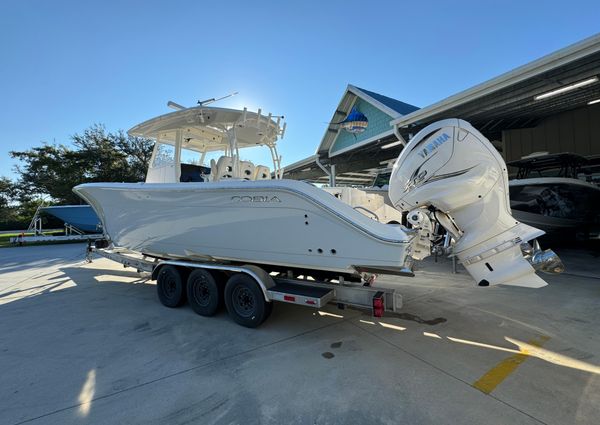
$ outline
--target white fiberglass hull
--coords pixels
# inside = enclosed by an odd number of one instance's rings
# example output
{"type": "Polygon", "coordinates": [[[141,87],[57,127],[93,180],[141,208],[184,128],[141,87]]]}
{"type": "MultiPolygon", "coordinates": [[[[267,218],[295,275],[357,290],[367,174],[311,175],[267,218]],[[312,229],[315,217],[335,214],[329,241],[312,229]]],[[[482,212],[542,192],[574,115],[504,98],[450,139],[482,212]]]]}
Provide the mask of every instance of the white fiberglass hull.
{"type": "Polygon", "coordinates": [[[264,181],[233,181],[209,183],[146,184],[142,183],[94,183],[77,186],[74,191],[92,205],[102,222],[106,233],[115,245],[159,257],[176,258],[213,259],[352,273],[357,269],[375,270],[379,269],[399,273],[406,272],[405,265],[411,239],[400,227],[383,224],[366,217],[321,189],[302,182],[289,180],[268,180],[264,181]]]}

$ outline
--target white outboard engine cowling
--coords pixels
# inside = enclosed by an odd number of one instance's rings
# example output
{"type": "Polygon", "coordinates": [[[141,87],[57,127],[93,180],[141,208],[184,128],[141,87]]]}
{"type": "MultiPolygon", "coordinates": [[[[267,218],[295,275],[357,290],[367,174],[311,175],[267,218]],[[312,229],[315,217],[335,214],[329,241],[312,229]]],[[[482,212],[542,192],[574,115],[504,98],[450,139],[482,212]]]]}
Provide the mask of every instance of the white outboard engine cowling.
{"type": "MultiPolygon", "coordinates": [[[[509,201],[508,177],[506,164],[495,148],[483,135],[467,122],[459,119],[446,119],[430,125],[419,132],[405,147],[396,162],[390,179],[389,190],[390,200],[398,210],[411,211],[421,208],[432,215],[453,237],[455,241],[452,250],[480,286],[504,284],[537,288],[546,285],[545,281],[536,275],[532,263],[522,255],[521,244],[542,235],[543,231],[519,222],[512,216],[509,201]]],[[[558,269],[563,266],[554,253],[548,250],[548,255],[556,257],[558,269]]]]}

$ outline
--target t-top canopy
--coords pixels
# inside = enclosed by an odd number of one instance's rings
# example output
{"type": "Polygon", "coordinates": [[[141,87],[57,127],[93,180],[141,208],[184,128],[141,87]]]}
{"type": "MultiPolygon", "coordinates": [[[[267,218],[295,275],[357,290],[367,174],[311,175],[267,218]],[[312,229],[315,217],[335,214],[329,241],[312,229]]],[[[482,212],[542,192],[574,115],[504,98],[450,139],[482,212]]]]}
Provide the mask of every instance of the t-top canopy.
{"type": "Polygon", "coordinates": [[[158,140],[162,143],[175,144],[178,131],[181,131],[182,148],[204,152],[217,151],[231,148],[234,141],[237,148],[242,148],[263,145],[274,147],[278,138],[283,138],[286,125],[280,126],[281,117],[263,116],[260,109],[256,112],[251,112],[246,109],[240,110],[201,106],[197,106],[162,115],[139,124],[128,131],[131,136],[147,137],[158,140]]]}
{"type": "Polygon", "coordinates": [[[586,158],[580,155],[571,153],[563,153],[551,154],[543,153],[545,154],[533,155],[512,161],[506,163],[507,165],[522,168],[529,168],[535,170],[543,170],[557,168],[564,166],[570,166],[574,167],[586,165],[588,161],[586,158]]]}
{"type": "Polygon", "coordinates": [[[533,154],[518,160],[507,162],[507,165],[518,168],[516,179],[528,178],[532,172],[536,172],[542,177],[542,172],[546,172],[555,169],[554,176],[559,177],[577,178],[582,167],[589,164],[589,160],[579,154],[568,153],[547,154],[543,153],[538,155],[533,154]]]}

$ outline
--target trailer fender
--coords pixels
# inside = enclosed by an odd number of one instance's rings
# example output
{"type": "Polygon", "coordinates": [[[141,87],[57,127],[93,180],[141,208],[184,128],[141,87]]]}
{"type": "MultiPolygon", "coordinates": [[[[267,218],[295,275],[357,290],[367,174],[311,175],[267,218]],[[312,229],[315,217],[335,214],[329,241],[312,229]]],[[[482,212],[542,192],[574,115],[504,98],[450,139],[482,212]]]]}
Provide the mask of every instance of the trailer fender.
{"type": "Polygon", "coordinates": [[[250,276],[256,281],[264,295],[265,301],[272,302],[268,295],[268,289],[276,285],[271,276],[266,271],[259,267],[254,265],[233,266],[208,263],[198,263],[183,261],[167,260],[159,262],[154,268],[152,272],[151,279],[156,280],[160,271],[163,266],[168,265],[191,269],[196,268],[211,270],[219,270],[231,272],[245,273],[250,276]]]}
{"type": "Polygon", "coordinates": [[[268,272],[261,268],[255,265],[244,265],[243,268],[247,270],[246,273],[253,277],[261,289],[267,302],[270,302],[271,300],[268,295],[268,291],[271,287],[275,286],[275,282],[268,272]]]}

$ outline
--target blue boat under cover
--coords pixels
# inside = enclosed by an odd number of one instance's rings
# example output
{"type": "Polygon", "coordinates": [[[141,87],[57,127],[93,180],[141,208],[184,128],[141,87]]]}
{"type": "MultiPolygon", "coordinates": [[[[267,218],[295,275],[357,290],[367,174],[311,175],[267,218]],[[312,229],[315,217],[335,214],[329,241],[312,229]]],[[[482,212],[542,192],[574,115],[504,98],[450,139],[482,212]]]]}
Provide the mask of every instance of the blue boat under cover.
{"type": "Polygon", "coordinates": [[[90,205],[69,205],[67,206],[50,206],[41,208],[41,211],[45,212],[73,226],[82,231],[92,233],[100,232],[101,230],[99,218],[90,205]]]}

